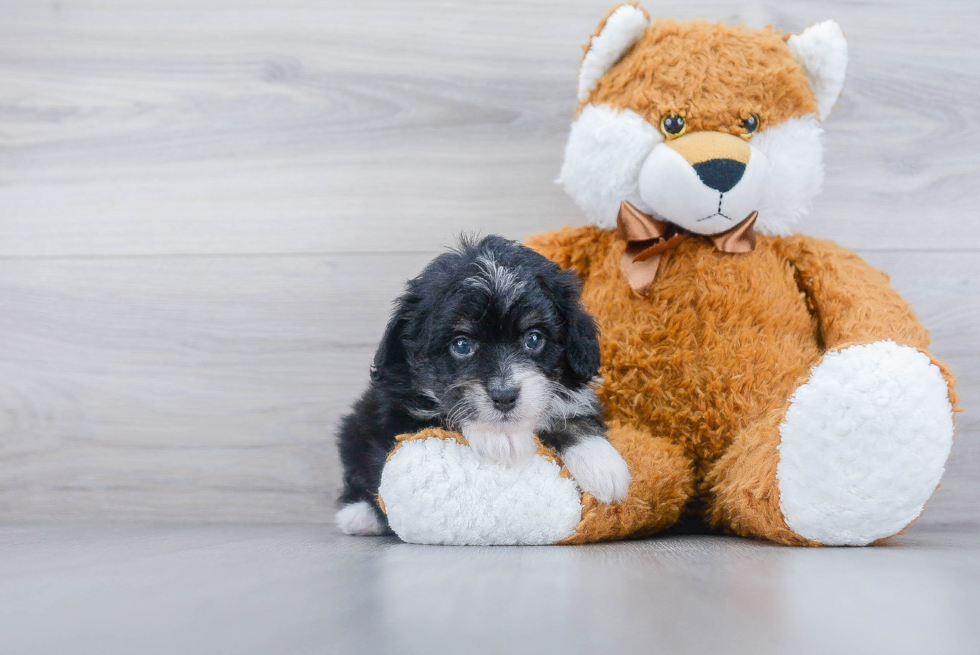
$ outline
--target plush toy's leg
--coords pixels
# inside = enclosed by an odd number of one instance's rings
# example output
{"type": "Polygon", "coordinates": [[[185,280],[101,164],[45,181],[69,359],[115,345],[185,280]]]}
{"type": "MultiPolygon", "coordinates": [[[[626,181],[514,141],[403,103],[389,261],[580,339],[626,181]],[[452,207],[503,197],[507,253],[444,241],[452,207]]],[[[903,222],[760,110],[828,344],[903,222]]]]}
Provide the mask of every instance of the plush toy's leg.
{"type": "Polygon", "coordinates": [[[865,545],[900,532],[916,519],[940,481],[954,434],[948,375],[919,350],[884,340],[828,353],[786,405],[741,432],[704,479],[709,498],[709,522],[742,535],[761,537],[786,544],[865,545]]]}
{"type": "Polygon", "coordinates": [[[412,543],[462,545],[534,545],[553,544],[573,534],[582,517],[581,494],[566,470],[562,469],[553,452],[542,448],[526,462],[515,467],[481,461],[460,434],[437,429],[430,429],[411,435],[401,435],[382,472],[379,499],[393,531],[404,541],[412,543]]]}
{"type": "Polygon", "coordinates": [[[693,467],[679,446],[634,428],[612,424],[607,435],[629,465],[632,478],[627,497],[621,502],[614,504],[601,504],[589,494],[584,494],[582,500],[583,507],[582,520],[573,534],[561,543],[583,543],[649,535],[671,526],[678,520],[685,504],[694,492],[693,467]]]}
{"type": "Polygon", "coordinates": [[[750,426],[737,435],[725,453],[710,470],[705,479],[704,486],[708,496],[708,523],[714,527],[726,529],[743,536],[759,537],[788,545],[819,545],[796,533],[788,527],[781,510],[777,474],[779,459],[778,449],[780,441],[779,426],[785,414],[784,408],[750,426]]]}
{"type": "Polygon", "coordinates": [[[608,435],[631,468],[632,479],[626,499],[614,505],[601,504],[589,494],[582,494],[553,452],[541,447],[536,455],[518,468],[481,462],[460,435],[436,429],[401,436],[382,473],[380,500],[392,529],[402,540],[414,543],[480,545],[580,543],[651,534],[675,523],[693,490],[693,468],[679,447],[638,430],[612,425],[608,435]]]}

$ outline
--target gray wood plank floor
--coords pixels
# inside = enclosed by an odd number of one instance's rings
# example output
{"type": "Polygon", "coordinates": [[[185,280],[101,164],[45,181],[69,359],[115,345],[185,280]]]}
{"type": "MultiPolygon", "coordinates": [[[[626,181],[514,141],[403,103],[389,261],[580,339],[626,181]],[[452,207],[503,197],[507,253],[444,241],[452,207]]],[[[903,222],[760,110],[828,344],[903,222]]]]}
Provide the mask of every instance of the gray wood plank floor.
{"type": "Polygon", "coordinates": [[[0,526],[0,625],[5,653],[48,655],[61,652],[77,654],[320,653],[608,654],[613,653],[764,655],[848,653],[976,654],[980,649],[975,610],[980,604],[980,530],[932,532],[915,528],[886,547],[867,549],[792,549],[737,538],[688,536],[574,547],[432,547],[403,544],[387,538],[348,538],[329,526],[301,525],[62,524],[0,526]]]}
{"type": "Polygon", "coordinates": [[[979,652],[980,632],[973,619],[980,585],[980,246],[980,4],[971,0],[892,3],[707,1],[647,3],[653,14],[775,24],[792,32],[829,17],[838,20],[850,40],[851,63],[844,95],[828,122],[826,188],[801,230],[854,248],[891,277],[933,333],[934,350],[959,376],[963,412],[944,484],[913,529],[885,548],[802,551],[725,538],[679,537],[580,548],[442,549],[340,537],[330,525],[339,477],[331,430],[366,381],[368,363],[398,287],[461,231],[498,232],[514,238],[584,220],[554,183],[572,110],[579,47],[614,0],[502,2],[423,1],[327,2],[59,0],[45,4],[0,0],[0,584],[3,652],[620,652],[979,652]]]}

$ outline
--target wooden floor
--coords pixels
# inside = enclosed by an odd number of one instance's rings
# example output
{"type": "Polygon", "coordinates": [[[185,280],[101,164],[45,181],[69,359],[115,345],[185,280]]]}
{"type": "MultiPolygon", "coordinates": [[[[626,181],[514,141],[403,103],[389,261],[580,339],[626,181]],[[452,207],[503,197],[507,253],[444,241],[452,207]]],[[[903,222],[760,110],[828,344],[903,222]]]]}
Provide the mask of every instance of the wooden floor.
{"type": "Polygon", "coordinates": [[[584,219],[554,183],[572,114],[579,47],[613,0],[466,2],[461,0],[346,2],[223,0],[57,0],[45,3],[0,0],[0,640],[2,652],[450,652],[550,652],[980,652],[975,616],[980,580],[980,213],[980,4],[972,0],[877,4],[836,1],[647,3],[653,14],[773,24],[791,31],[834,17],[850,39],[851,63],[844,95],[827,124],[827,181],[803,232],[838,240],[887,272],[933,333],[933,350],[958,374],[963,413],[945,482],[914,529],[886,549],[801,551],[724,538],[691,537],[568,549],[439,549],[340,537],[330,525],[339,472],[331,434],[339,415],[365,385],[369,360],[398,287],[461,231],[496,232],[515,238],[584,219]]]}
{"type": "Polygon", "coordinates": [[[4,653],[141,654],[253,653],[546,654],[620,653],[762,655],[859,653],[975,655],[979,651],[980,559],[978,529],[912,530],[885,547],[870,549],[792,549],[737,538],[682,536],[611,544],[559,547],[438,547],[403,544],[392,538],[351,538],[322,525],[64,523],[0,527],[0,625],[4,653]]]}

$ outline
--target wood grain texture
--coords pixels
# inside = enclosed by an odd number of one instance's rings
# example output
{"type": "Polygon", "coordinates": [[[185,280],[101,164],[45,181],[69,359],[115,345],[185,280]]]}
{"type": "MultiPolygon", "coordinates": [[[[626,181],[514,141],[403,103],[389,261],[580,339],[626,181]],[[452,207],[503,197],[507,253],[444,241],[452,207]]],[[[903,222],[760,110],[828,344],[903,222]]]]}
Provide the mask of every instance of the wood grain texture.
{"type": "Polygon", "coordinates": [[[146,654],[275,653],[523,654],[570,653],[578,655],[619,653],[764,655],[848,653],[971,655],[980,650],[976,611],[980,598],[979,530],[902,536],[886,549],[792,549],[741,539],[714,537],[675,537],[585,546],[547,547],[432,547],[404,544],[388,538],[350,538],[327,526],[269,525],[100,524],[70,523],[0,526],[0,626],[5,652],[21,655],[136,653],[146,654]]]}
{"type": "MultiPolygon", "coordinates": [[[[331,430],[366,381],[368,362],[399,286],[460,231],[499,232],[516,238],[583,219],[554,183],[572,110],[579,47],[612,0],[564,2],[282,2],[169,0],[152,4],[99,0],[37,4],[0,0],[0,458],[0,519],[67,517],[185,520],[328,522],[339,477],[331,430]]],[[[827,184],[804,231],[837,240],[887,271],[932,331],[936,353],[953,365],[967,411],[980,404],[980,228],[976,184],[980,168],[980,9],[974,2],[908,2],[883,6],[849,2],[705,2],[657,4],[656,14],[775,24],[793,31],[832,16],[843,25],[850,42],[852,62],[845,94],[827,124],[827,184]]],[[[980,426],[969,411],[959,416],[959,437],[946,481],[920,523],[937,527],[980,522],[980,426]]]]}
{"type": "MultiPolygon", "coordinates": [[[[583,218],[552,181],[556,175],[572,110],[579,47],[612,0],[565,2],[283,2],[163,2],[147,6],[108,0],[32,4],[6,0],[0,8],[0,201],[6,220],[0,235],[0,256],[225,253],[361,252],[367,249],[421,251],[459,230],[494,230],[515,238],[583,218]]],[[[976,41],[980,11],[974,1],[920,3],[702,2],[656,4],[656,14],[773,24],[793,31],[832,16],[842,24],[850,40],[851,64],[844,96],[828,124],[828,175],[826,189],[804,230],[859,248],[979,248],[980,231],[974,186],[980,160],[980,53],[976,41]]]]}
{"type": "Polygon", "coordinates": [[[417,273],[430,255],[50,259],[0,261],[0,296],[7,310],[0,322],[4,439],[0,448],[0,514],[22,517],[85,508],[101,513],[176,517],[182,515],[219,520],[329,520],[338,477],[332,433],[336,420],[366,383],[368,365],[401,282],[417,273]]]}

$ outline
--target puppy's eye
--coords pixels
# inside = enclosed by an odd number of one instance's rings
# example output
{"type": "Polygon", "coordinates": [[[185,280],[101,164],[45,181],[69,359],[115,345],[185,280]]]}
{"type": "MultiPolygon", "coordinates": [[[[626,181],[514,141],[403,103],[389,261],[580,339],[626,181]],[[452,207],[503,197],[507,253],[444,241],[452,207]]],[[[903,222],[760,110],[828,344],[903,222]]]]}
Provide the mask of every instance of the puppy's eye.
{"type": "Polygon", "coordinates": [[[670,115],[662,118],[660,129],[667,138],[681,136],[686,130],[686,123],[683,117],[679,115],[670,115]]]}
{"type": "Polygon", "coordinates": [[[463,336],[455,336],[452,341],[450,348],[453,355],[459,358],[465,358],[471,356],[475,351],[475,343],[470,338],[463,336]]]}
{"type": "Polygon", "coordinates": [[[523,345],[525,349],[531,352],[536,353],[541,351],[545,342],[545,337],[539,330],[532,330],[525,334],[523,345]]]}
{"type": "Polygon", "coordinates": [[[743,120],[741,124],[745,131],[741,136],[746,139],[751,138],[752,135],[758,130],[760,122],[757,114],[753,113],[743,120]]]}

